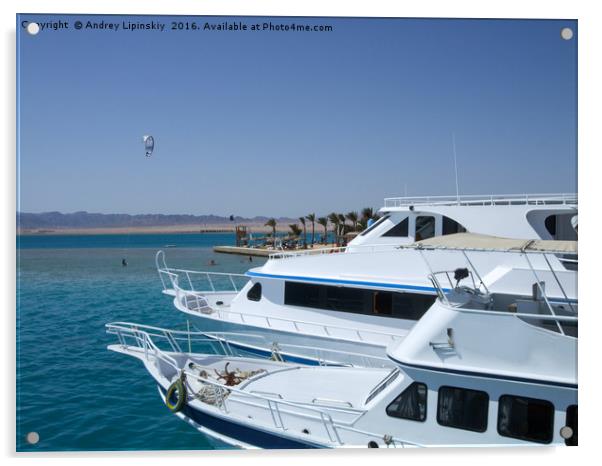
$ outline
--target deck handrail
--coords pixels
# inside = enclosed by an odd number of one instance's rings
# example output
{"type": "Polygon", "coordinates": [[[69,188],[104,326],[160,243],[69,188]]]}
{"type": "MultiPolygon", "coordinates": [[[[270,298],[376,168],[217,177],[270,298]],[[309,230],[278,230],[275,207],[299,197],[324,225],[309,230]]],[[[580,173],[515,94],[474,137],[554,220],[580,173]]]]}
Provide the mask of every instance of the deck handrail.
{"type": "MultiPolygon", "coordinates": [[[[222,314],[226,314],[237,315],[242,323],[245,323],[245,315],[249,318],[257,318],[264,319],[269,328],[272,328],[272,322],[278,321],[289,323],[298,331],[300,325],[313,326],[319,328],[323,332],[324,336],[332,338],[331,330],[340,330],[352,332],[357,336],[359,340],[365,342],[364,335],[375,335],[387,337],[393,342],[402,339],[400,335],[372,330],[360,330],[352,327],[336,325],[328,325],[320,323],[308,321],[289,319],[258,314],[252,314],[233,311],[222,309],[214,309],[210,307],[206,298],[200,292],[192,290],[185,290],[179,286],[179,275],[175,273],[164,270],[159,270],[160,274],[164,274],[168,276],[171,283],[171,288],[174,292],[176,302],[183,306],[188,312],[196,312],[211,311],[210,313],[217,313],[220,319],[223,318],[222,314]],[[198,305],[193,308],[189,307],[188,297],[198,305]]],[[[167,285],[162,281],[165,290],[167,285]]]]}
{"type": "Polygon", "coordinates": [[[301,354],[301,350],[306,353],[313,352],[317,361],[322,365],[355,366],[350,362],[345,363],[339,362],[334,363],[329,360],[340,360],[337,355],[351,356],[362,362],[361,367],[381,368],[391,366],[390,358],[363,354],[350,351],[330,349],[321,347],[315,344],[311,346],[293,344],[280,342],[274,348],[274,342],[263,335],[244,332],[213,332],[167,329],[140,324],[135,324],[127,322],[114,322],[107,325],[107,333],[118,334],[119,330],[134,329],[142,329],[151,336],[162,338],[166,338],[172,348],[178,349],[179,342],[186,343],[189,348],[193,342],[209,343],[222,351],[220,354],[228,356],[237,356],[244,353],[235,352],[230,342],[235,338],[242,337],[249,339],[254,339],[265,347],[272,347],[280,353],[286,353],[301,354]]]}
{"type": "Polygon", "coordinates": [[[414,205],[463,205],[467,206],[510,205],[577,205],[579,196],[575,193],[543,193],[525,194],[499,194],[477,195],[459,195],[400,197],[390,197],[384,199],[384,208],[404,207],[414,205]]]}
{"type": "MultiPolygon", "coordinates": [[[[287,430],[282,414],[288,414],[294,416],[308,417],[316,421],[321,422],[329,441],[334,444],[343,445],[338,429],[342,429],[373,438],[383,438],[380,434],[372,433],[356,429],[353,425],[366,410],[352,409],[357,415],[351,422],[334,421],[330,414],[318,408],[310,407],[304,404],[287,401],[283,399],[276,399],[256,393],[246,391],[211,380],[200,376],[200,374],[191,372],[187,367],[180,367],[175,359],[158,347],[152,337],[165,337],[171,346],[173,339],[172,333],[181,333],[183,332],[136,324],[122,322],[106,324],[107,333],[117,335],[120,344],[124,349],[130,347],[128,341],[132,339],[136,347],[144,349],[144,360],[151,361],[150,352],[155,359],[159,359],[170,366],[178,373],[191,378],[199,380],[204,384],[213,386],[219,399],[219,403],[209,404],[199,400],[199,402],[215,407],[225,413],[229,413],[227,405],[230,401],[227,395],[234,393],[239,397],[250,399],[262,404],[254,406],[269,410],[273,422],[272,427],[283,431],[287,430]],[[151,334],[144,329],[151,329],[155,331],[161,331],[161,334],[151,334]]],[[[402,446],[420,446],[419,444],[399,439],[393,439],[402,446]]],[[[234,402],[245,402],[237,398],[234,402]]]]}
{"type": "Polygon", "coordinates": [[[183,269],[168,267],[165,261],[165,255],[164,251],[160,250],[155,254],[155,263],[164,291],[169,289],[166,285],[164,274],[168,276],[172,274],[185,276],[190,287],[190,291],[210,292],[225,291],[239,292],[243,286],[236,285],[236,280],[243,278],[247,283],[248,279],[245,274],[232,273],[214,272],[183,269]],[[195,290],[191,276],[199,276],[206,280],[210,288],[209,290],[195,290]],[[224,290],[216,288],[216,277],[223,278],[227,278],[226,284],[229,284],[229,288],[224,290]]]}
{"type": "Polygon", "coordinates": [[[398,243],[389,243],[385,244],[365,244],[341,246],[336,246],[295,251],[284,251],[273,253],[268,256],[268,259],[282,259],[314,255],[318,255],[338,253],[364,253],[385,252],[389,252],[393,249],[397,248],[401,245],[398,243]]]}
{"type": "Polygon", "coordinates": [[[251,319],[262,319],[267,324],[268,328],[274,328],[272,322],[280,321],[290,324],[298,331],[300,325],[313,326],[320,329],[326,337],[333,338],[332,334],[332,330],[342,330],[354,333],[360,341],[366,342],[365,336],[369,335],[382,336],[386,337],[392,341],[398,341],[404,337],[397,334],[372,330],[360,330],[356,328],[347,326],[325,324],[316,322],[269,316],[262,314],[245,313],[231,310],[210,308],[206,300],[203,296],[188,292],[180,288],[175,284],[176,300],[190,312],[201,312],[204,310],[211,309],[210,314],[217,314],[220,319],[223,319],[224,315],[234,315],[240,317],[240,322],[245,323],[251,319]],[[192,297],[192,301],[205,302],[205,305],[199,308],[192,308],[188,306],[187,297],[192,297]]]}
{"type": "MultiPolygon", "coordinates": [[[[456,288],[449,276],[456,271],[434,271],[425,255],[419,250],[423,259],[430,271],[428,277],[437,292],[438,300],[445,306],[459,312],[490,316],[499,316],[524,319],[536,319],[540,321],[554,322],[560,334],[564,336],[565,332],[561,323],[578,322],[578,311],[569,298],[560,280],[547,256],[548,252],[536,251],[531,252],[523,251],[513,251],[524,257],[529,270],[533,273],[539,291],[550,314],[523,312],[515,312],[508,310],[503,311],[485,308],[481,309],[468,308],[453,304],[448,298],[448,294],[442,286],[438,278],[440,276],[445,276],[452,290],[456,288]],[[540,253],[545,260],[548,270],[552,275],[562,293],[562,298],[548,297],[539,274],[528,256],[540,253]],[[560,299],[566,302],[573,315],[560,315],[555,312],[554,305],[560,299]]],[[[472,281],[474,292],[486,296],[490,295],[489,291],[467,254],[468,249],[464,249],[463,253],[466,258],[471,269],[469,275],[472,281]],[[480,285],[475,284],[473,273],[480,279],[480,285]],[[480,289],[483,285],[484,292],[480,289]]]]}

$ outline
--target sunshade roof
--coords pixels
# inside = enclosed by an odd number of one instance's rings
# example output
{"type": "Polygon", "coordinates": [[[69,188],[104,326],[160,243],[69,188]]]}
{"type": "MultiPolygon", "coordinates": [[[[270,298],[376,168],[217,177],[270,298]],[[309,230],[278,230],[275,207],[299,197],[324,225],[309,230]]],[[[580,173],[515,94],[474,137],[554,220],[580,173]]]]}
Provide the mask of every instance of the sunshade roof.
{"type": "Polygon", "coordinates": [[[510,251],[541,252],[560,253],[577,254],[577,241],[545,240],[529,240],[505,238],[471,233],[459,233],[450,235],[438,236],[417,242],[409,246],[416,248],[489,250],[498,251],[510,251]]]}

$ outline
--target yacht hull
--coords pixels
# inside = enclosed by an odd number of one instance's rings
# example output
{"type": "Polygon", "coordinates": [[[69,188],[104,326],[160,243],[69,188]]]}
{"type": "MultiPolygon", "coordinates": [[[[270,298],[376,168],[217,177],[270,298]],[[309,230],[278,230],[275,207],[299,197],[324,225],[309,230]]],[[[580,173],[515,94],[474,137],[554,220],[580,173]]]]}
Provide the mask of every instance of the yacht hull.
{"type": "MultiPolygon", "coordinates": [[[[231,420],[226,420],[195,408],[189,405],[185,405],[181,412],[177,414],[179,418],[187,422],[204,434],[220,444],[236,447],[242,449],[307,449],[324,448],[321,446],[305,443],[286,438],[255,428],[237,423],[231,420]]],[[[164,402],[167,389],[158,384],[159,394],[164,402]]]]}

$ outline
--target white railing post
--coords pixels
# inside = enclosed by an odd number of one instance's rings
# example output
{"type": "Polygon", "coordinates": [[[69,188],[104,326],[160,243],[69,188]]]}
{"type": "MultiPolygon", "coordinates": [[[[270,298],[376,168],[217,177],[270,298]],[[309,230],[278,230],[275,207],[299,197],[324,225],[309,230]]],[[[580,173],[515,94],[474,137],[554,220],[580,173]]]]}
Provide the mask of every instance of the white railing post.
{"type": "Polygon", "coordinates": [[[207,272],[205,273],[209,283],[212,291],[214,292],[216,291],[212,280],[209,273],[207,272]]]}
{"type": "Polygon", "coordinates": [[[191,291],[195,291],[190,276],[188,272],[186,272],[186,274],[190,287],[191,291]]]}
{"type": "Polygon", "coordinates": [[[233,287],[234,291],[238,292],[238,290],[233,279],[232,275],[228,275],[228,276],[233,287]]]}

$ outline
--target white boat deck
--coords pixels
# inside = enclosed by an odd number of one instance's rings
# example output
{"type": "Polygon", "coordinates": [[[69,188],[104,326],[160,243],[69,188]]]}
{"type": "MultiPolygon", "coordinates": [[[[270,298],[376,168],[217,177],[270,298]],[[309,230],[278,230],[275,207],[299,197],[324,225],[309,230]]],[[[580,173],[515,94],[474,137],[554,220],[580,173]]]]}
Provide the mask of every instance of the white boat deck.
{"type": "Polygon", "coordinates": [[[372,389],[391,373],[391,369],[350,368],[344,367],[303,367],[296,370],[271,373],[269,376],[254,379],[244,386],[243,390],[252,393],[273,394],[280,398],[290,402],[318,405],[340,408],[362,408],[372,389]],[[320,398],[316,398],[316,393],[320,393],[320,398]]]}

